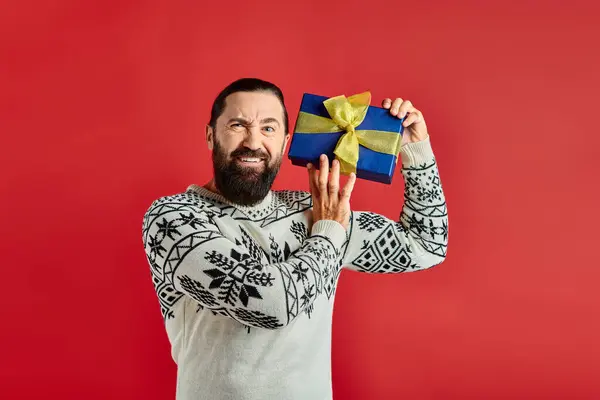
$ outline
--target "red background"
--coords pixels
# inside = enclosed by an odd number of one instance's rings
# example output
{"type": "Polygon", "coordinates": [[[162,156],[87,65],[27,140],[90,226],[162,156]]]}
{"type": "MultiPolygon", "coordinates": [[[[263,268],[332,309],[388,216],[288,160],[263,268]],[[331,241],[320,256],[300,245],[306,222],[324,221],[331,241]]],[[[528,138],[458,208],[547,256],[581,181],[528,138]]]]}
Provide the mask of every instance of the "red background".
{"type": "MultiPolygon", "coordinates": [[[[188,184],[208,181],[211,172],[203,132],[212,100],[223,86],[241,76],[255,76],[276,82],[285,92],[293,123],[303,91],[331,95],[371,90],[377,103],[387,96],[403,96],[425,111],[450,210],[450,244],[447,262],[431,271],[397,276],[342,275],[334,315],[333,382],[336,399],[592,399],[600,396],[598,217],[598,167],[599,9],[577,1],[411,2],[258,2],[133,1],[14,1],[0,10],[1,91],[0,206],[2,266],[0,356],[0,396],[4,399],[174,399],[175,371],[141,243],[141,217],[152,199],[184,190],[188,184]]],[[[400,178],[391,187],[361,180],[355,190],[352,206],[398,217],[404,187],[400,178]]],[[[305,172],[285,161],[276,188],[306,189],[305,172]]]]}

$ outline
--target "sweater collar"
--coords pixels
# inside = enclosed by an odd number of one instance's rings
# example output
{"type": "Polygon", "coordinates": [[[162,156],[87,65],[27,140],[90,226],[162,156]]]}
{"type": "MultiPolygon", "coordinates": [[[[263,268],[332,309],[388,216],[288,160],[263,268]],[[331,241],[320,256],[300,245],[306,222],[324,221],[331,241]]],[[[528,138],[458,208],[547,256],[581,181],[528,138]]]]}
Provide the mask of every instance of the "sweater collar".
{"type": "Polygon", "coordinates": [[[245,206],[241,205],[231,202],[219,194],[211,191],[203,187],[196,184],[190,184],[185,192],[193,192],[210,199],[236,208],[243,211],[254,211],[254,212],[267,210],[272,207],[274,199],[272,192],[273,191],[269,191],[265,198],[258,203],[252,206],[245,206]]]}

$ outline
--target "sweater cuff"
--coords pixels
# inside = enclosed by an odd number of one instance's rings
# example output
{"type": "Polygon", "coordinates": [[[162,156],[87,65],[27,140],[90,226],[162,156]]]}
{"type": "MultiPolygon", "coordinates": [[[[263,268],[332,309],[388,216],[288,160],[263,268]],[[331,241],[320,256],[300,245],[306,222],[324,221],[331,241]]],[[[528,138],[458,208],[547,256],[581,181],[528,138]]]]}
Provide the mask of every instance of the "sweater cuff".
{"type": "Polygon", "coordinates": [[[312,226],[311,235],[313,236],[317,235],[327,237],[332,243],[338,251],[346,240],[346,230],[339,222],[332,220],[319,220],[312,226]]]}
{"type": "Polygon", "coordinates": [[[426,138],[418,142],[411,143],[407,143],[402,146],[400,151],[402,163],[403,167],[407,167],[416,166],[426,163],[430,162],[434,157],[433,151],[431,145],[429,135],[426,138]]]}

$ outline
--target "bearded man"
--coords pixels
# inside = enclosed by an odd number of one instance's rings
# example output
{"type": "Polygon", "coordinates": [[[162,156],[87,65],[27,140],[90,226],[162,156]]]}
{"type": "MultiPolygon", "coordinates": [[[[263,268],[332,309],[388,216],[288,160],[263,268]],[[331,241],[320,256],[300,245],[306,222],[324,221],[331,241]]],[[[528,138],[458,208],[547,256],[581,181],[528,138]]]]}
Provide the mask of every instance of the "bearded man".
{"type": "Polygon", "coordinates": [[[264,400],[332,400],[331,373],[331,330],[334,296],[339,275],[343,269],[372,273],[398,273],[423,270],[439,264],[446,258],[448,222],[444,195],[423,114],[408,100],[387,98],[382,104],[392,115],[405,120],[400,154],[405,186],[404,204],[398,222],[371,212],[350,211],[350,200],[356,177],[353,173],[344,186],[340,188],[340,166],[337,160],[330,161],[323,154],[319,166],[307,165],[310,192],[271,190],[290,137],[288,115],[281,90],[273,84],[259,79],[244,78],[230,84],[215,99],[206,129],[206,139],[212,154],[214,178],[204,185],[191,184],[185,191],[155,199],[143,217],[143,242],[172,350],[172,355],[178,367],[176,395],[179,400],[264,400]]]}

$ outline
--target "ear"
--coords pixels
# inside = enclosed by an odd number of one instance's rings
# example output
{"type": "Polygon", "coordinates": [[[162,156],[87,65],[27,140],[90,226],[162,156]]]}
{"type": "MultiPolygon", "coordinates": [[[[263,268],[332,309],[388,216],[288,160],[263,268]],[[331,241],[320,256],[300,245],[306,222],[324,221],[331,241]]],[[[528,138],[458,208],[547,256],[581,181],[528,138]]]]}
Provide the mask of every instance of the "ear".
{"type": "Polygon", "coordinates": [[[284,150],[288,149],[287,148],[288,143],[290,138],[291,138],[291,135],[288,133],[286,133],[284,139],[284,150]]]}
{"type": "Polygon", "coordinates": [[[206,139],[207,145],[209,150],[212,151],[214,146],[214,132],[211,126],[207,124],[205,129],[206,139]]]}

